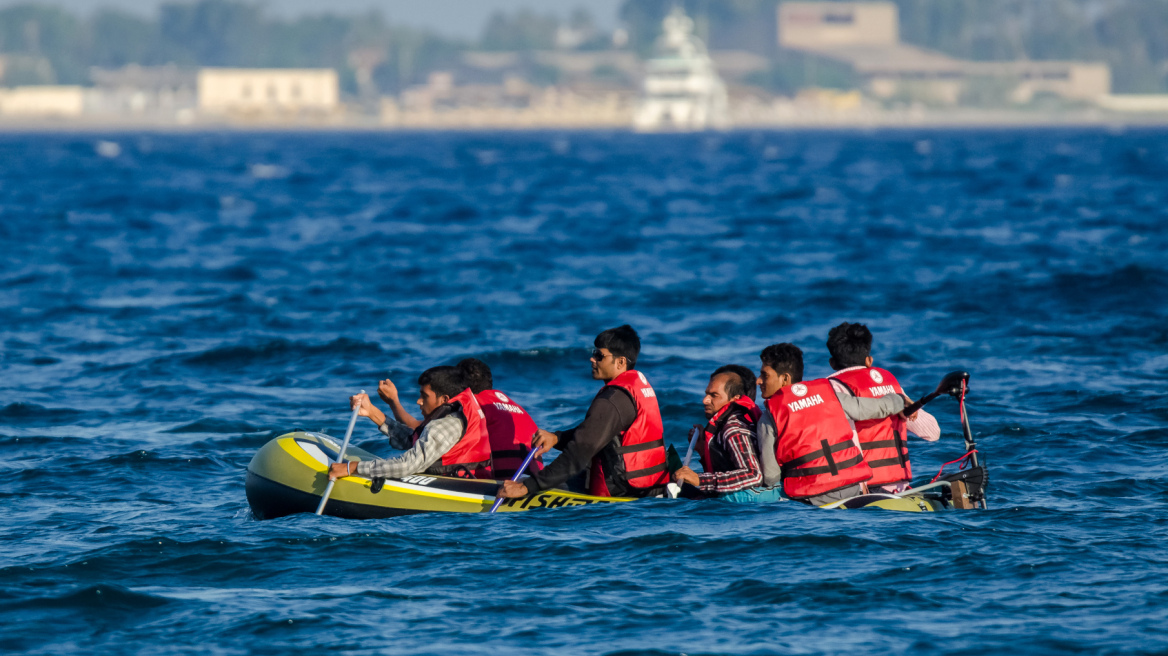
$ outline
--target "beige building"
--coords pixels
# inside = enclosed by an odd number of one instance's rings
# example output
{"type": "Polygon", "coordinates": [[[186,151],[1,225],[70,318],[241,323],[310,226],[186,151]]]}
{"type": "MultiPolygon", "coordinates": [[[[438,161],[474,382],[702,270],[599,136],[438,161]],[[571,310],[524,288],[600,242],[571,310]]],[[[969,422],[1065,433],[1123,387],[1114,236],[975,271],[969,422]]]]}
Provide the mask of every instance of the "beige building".
{"type": "Polygon", "coordinates": [[[28,86],[0,89],[0,115],[18,117],[74,117],[83,114],[85,103],[84,90],[79,86],[67,86],[51,85],[49,86],[28,86]]]}
{"type": "Polygon", "coordinates": [[[864,46],[889,47],[899,44],[898,13],[896,5],[890,2],[841,3],[837,2],[784,2],[778,6],[778,38],[780,47],[799,50],[829,49],[841,46],[849,47],[864,46]]]}
{"type": "Polygon", "coordinates": [[[1002,61],[992,62],[959,60],[940,53],[900,43],[898,7],[890,2],[784,2],[778,7],[778,42],[781,47],[810,53],[847,64],[862,79],[871,95],[885,99],[898,97],[955,105],[967,97],[999,95],[1003,100],[1024,103],[1043,92],[1074,100],[1093,101],[1110,93],[1110,69],[1105,63],[1053,61],[1002,61]]]}
{"type": "Polygon", "coordinates": [[[339,83],[336,71],[331,69],[244,69],[204,68],[199,71],[197,81],[198,109],[207,114],[261,115],[324,115],[334,113],[339,107],[339,83]]]}

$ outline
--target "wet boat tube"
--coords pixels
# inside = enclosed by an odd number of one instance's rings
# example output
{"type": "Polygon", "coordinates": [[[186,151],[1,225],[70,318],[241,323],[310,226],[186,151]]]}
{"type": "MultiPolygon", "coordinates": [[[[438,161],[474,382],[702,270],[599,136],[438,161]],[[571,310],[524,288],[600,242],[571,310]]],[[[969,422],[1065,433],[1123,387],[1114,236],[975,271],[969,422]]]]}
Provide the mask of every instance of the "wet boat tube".
{"type": "MultiPolygon", "coordinates": [[[[248,465],[246,480],[246,495],[254,516],[259,519],[271,519],[298,513],[314,513],[326,488],[328,466],[337,459],[341,443],[328,435],[311,432],[294,432],[273,439],[261,448],[248,465]]],[[[371,479],[359,476],[338,478],[324,514],[351,519],[375,519],[430,512],[486,513],[491,510],[500,481],[453,478],[420,474],[397,479],[371,479]]],[[[553,489],[526,498],[506,500],[497,512],[516,512],[537,509],[588,505],[598,503],[619,503],[634,500],[630,498],[600,497],[553,489]]],[[[350,446],[346,454],[346,461],[364,461],[377,459],[372,453],[350,446]]]]}

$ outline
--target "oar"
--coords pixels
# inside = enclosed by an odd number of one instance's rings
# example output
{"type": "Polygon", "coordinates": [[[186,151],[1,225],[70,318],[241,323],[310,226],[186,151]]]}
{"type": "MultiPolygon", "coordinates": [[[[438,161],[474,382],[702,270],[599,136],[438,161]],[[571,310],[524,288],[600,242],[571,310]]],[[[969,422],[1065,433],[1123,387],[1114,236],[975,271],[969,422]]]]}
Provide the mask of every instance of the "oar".
{"type": "MultiPolygon", "coordinates": [[[[517,481],[530,464],[537,453],[538,449],[532,448],[521,466],[510,479],[512,481],[517,481]]],[[[489,513],[495,513],[505,499],[499,496],[495,501],[489,513]]]]}
{"type": "MultiPolygon", "coordinates": [[[[683,462],[683,467],[689,467],[695,448],[698,437],[701,433],[701,427],[695,425],[691,431],[691,437],[685,458],[683,462]]],[[[667,486],[667,491],[672,499],[677,499],[681,490],[681,486],[671,481],[667,486]]]]}
{"type": "MultiPolygon", "coordinates": [[[[337,462],[345,462],[345,454],[359,414],[360,406],[358,405],[353,411],[345,436],[344,440],[339,453],[337,462]]],[[[319,516],[322,515],[335,484],[335,479],[330,479],[316,511],[315,514],[319,516]]],[[[360,394],[365,395],[365,390],[361,390],[360,394]]]]}

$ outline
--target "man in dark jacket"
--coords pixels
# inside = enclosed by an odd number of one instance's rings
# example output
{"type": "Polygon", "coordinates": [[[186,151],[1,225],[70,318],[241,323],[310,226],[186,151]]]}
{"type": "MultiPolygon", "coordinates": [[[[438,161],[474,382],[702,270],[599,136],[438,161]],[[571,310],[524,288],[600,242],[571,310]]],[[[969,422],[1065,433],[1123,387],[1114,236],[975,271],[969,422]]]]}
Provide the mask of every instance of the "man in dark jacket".
{"type": "MultiPolygon", "coordinates": [[[[604,331],[596,337],[591,359],[592,377],[606,383],[593,400],[582,423],[573,428],[557,432],[540,430],[533,444],[541,454],[557,446],[561,454],[541,471],[518,482],[507,481],[499,490],[499,497],[520,498],[548,489],[559,487],[585,470],[599,465],[604,472],[591,471],[590,492],[597,494],[597,477],[602,476],[608,496],[656,496],[663,493],[668,477],[664,464],[664,444],[660,436],[660,417],[653,391],[634,368],[639,354],[640,342],[636,331],[627,325],[604,331]],[[641,454],[655,459],[659,450],[661,463],[638,471],[622,468],[622,455],[611,455],[622,449],[622,442],[636,422],[640,425],[653,422],[655,413],[657,437],[646,435],[641,454]],[[643,385],[634,386],[643,398],[636,398],[619,382],[638,377],[643,385]],[[628,476],[649,470],[654,470],[639,476],[628,476]]],[[[628,450],[626,441],[623,450],[628,450]]]]}

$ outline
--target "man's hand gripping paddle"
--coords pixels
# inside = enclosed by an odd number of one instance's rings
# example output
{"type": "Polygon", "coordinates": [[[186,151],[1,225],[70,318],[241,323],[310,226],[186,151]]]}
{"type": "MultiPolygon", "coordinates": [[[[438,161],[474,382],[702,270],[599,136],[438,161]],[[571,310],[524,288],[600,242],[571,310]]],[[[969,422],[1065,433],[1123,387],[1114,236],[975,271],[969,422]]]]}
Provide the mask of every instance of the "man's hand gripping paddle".
{"type": "MultiPolygon", "coordinates": [[[[691,431],[691,438],[689,442],[688,449],[683,463],[683,467],[689,467],[698,437],[700,436],[702,431],[701,427],[695,425],[691,431]]],[[[667,483],[667,492],[670,498],[674,499],[678,498],[681,490],[681,486],[673,482],[667,483]]]]}
{"type": "MultiPolygon", "coordinates": [[[[360,411],[360,404],[354,409],[339,453],[337,462],[345,462],[345,454],[360,411]]],[[[335,479],[330,479],[316,511],[315,514],[319,516],[322,515],[335,484],[335,479]]],[[[361,390],[360,394],[364,395],[365,391],[361,390]]]]}
{"type": "MultiPolygon", "coordinates": [[[[532,448],[521,466],[510,479],[512,481],[518,481],[519,477],[524,473],[534,458],[538,451],[538,448],[532,448]]],[[[489,512],[489,514],[495,513],[505,499],[502,497],[498,497],[489,512]]]]}

